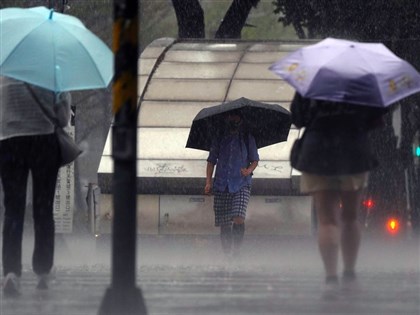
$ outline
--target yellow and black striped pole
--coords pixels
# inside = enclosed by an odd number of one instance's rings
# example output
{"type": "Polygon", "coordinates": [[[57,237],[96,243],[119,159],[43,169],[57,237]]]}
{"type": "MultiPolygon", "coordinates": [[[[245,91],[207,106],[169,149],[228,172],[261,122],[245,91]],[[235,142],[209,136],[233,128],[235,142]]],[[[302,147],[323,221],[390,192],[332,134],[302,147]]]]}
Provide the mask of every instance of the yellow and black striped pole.
{"type": "Polygon", "coordinates": [[[140,288],[136,288],[136,239],[137,235],[136,190],[137,136],[137,76],[138,46],[138,13],[139,5],[137,0],[114,0],[113,50],[115,55],[115,74],[113,86],[113,107],[114,121],[112,129],[112,155],[114,162],[113,191],[113,206],[114,210],[112,234],[112,274],[111,287],[107,289],[99,311],[99,315],[130,314],[147,314],[145,305],[140,288]]]}

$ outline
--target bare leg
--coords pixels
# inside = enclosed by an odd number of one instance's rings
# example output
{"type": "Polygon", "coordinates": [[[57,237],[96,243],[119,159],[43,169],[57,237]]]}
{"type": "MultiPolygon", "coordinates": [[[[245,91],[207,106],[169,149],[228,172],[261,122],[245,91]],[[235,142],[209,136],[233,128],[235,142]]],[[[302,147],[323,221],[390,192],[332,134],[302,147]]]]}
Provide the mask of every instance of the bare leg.
{"type": "Polygon", "coordinates": [[[313,193],[316,210],[318,215],[318,243],[320,252],[324,265],[327,277],[337,277],[337,270],[339,246],[339,230],[337,214],[337,210],[339,206],[339,192],[331,191],[321,191],[313,193]]]}
{"type": "Polygon", "coordinates": [[[341,242],[344,271],[346,273],[354,273],[361,237],[360,227],[357,218],[358,211],[362,196],[362,191],[345,192],[340,193],[343,206],[342,219],[342,223],[341,242]]]}

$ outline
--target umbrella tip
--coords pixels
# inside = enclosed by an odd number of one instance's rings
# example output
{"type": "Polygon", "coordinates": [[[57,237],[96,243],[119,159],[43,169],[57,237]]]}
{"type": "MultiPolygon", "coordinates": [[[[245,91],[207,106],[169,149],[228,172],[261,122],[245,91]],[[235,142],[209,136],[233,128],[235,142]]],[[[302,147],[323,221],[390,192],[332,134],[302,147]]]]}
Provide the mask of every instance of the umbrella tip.
{"type": "Polygon", "coordinates": [[[52,8],[50,11],[49,20],[52,20],[52,18],[54,11],[52,8]]]}

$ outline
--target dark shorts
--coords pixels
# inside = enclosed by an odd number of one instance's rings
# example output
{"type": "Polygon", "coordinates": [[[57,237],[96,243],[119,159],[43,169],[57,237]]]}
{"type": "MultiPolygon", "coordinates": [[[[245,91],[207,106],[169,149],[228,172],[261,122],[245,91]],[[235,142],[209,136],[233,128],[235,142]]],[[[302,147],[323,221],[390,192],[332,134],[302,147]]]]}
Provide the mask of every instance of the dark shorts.
{"type": "Polygon", "coordinates": [[[246,212],[249,201],[251,189],[250,184],[241,188],[238,192],[234,193],[224,192],[214,192],[214,202],[215,222],[215,226],[219,226],[224,225],[231,224],[233,217],[240,217],[244,219],[246,218],[246,212]]]}

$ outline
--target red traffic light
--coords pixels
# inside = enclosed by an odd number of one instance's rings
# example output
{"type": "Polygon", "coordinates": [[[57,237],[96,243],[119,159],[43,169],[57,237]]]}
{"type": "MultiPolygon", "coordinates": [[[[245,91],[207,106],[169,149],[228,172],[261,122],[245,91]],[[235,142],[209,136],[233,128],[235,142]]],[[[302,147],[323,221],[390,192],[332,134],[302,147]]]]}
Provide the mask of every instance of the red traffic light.
{"type": "Polygon", "coordinates": [[[362,204],[363,204],[364,207],[368,209],[372,209],[375,205],[375,201],[374,203],[373,199],[369,198],[369,199],[364,200],[362,204]]]}

